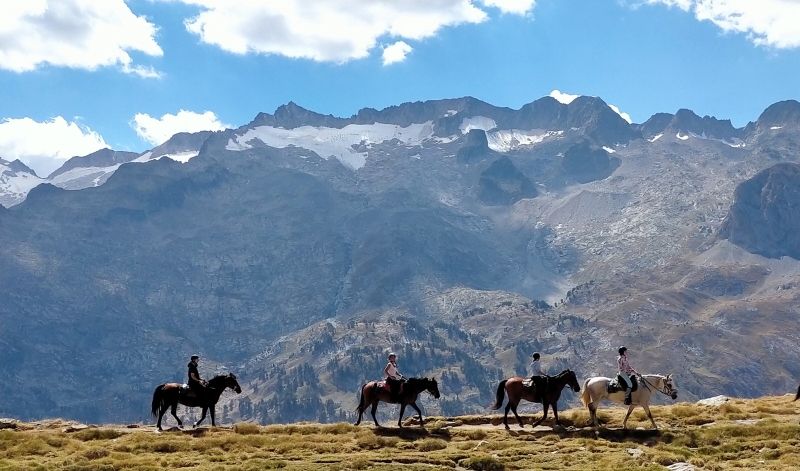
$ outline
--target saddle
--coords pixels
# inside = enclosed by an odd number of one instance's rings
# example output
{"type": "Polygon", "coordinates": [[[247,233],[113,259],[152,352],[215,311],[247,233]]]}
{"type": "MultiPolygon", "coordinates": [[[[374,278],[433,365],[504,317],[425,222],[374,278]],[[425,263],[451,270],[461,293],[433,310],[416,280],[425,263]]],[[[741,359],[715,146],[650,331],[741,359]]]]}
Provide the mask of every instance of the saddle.
{"type": "MultiPolygon", "coordinates": [[[[623,392],[627,390],[627,384],[618,373],[615,379],[609,382],[607,388],[607,393],[614,393],[619,391],[623,391],[623,392]]],[[[638,387],[638,379],[636,375],[632,375],[630,376],[632,384],[631,393],[637,391],[638,387]]]]}

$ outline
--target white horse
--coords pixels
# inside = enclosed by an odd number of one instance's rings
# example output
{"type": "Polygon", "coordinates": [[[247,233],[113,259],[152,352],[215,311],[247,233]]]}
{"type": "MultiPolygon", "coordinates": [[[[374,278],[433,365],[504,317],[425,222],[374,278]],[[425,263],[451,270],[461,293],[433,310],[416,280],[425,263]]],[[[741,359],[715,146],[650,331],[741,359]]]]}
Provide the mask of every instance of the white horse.
{"type": "MultiPolygon", "coordinates": [[[[638,389],[631,394],[631,405],[629,405],[627,413],[623,422],[623,428],[627,428],[627,420],[637,405],[644,409],[654,428],[658,429],[649,409],[649,402],[653,392],[657,391],[676,400],[678,391],[673,382],[672,375],[665,376],[652,374],[638,376],[638,389]]],[[[623,404],[625,399],[625,391],[619,391],[609,394],[607,388],[612,379],[605,377],[591,377],[585,381],[581,397],[582,403],[588,408],[590,415],[590,426],[598,425],[596,414],[597,408],[604,398],[616,403],[623,404]]]]}

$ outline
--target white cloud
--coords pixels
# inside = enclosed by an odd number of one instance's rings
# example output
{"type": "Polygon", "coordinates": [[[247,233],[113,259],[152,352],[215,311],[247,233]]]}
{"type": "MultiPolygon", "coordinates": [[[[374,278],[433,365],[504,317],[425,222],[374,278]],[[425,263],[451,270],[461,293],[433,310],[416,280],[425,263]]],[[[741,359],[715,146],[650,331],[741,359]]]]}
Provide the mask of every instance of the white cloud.
{"type": "Polygon", "coordinates": [[[156,28],[143,17],[134,15],[123,0],[29,0],[19,1],[3,0],[0,4],[0,68],[17,72],[31,71],[44,64],[92,70],[102,66],[118,66],[125,72],[147,77],[159,75],[152,69],[133,64],[128,51],[138,51],[151,56],[161,56],[163,52],[155,40],[156,28]]]}
{"type": "Polygon", "coordinates": [[[563,104],[569,104],[575,99],[579,97],[579,95],[573,95],[564,93],[558,90],[554,90],[548,95],[563,104]]]}
{"type": "Polygon", "coordinates": [[[407,54],[412,51],[412,47],[403,41],[399,41],[384,48],[382,57],[384,66],[405,60],[407,54]]]}
{"type": "Polygon", "coordinates": [[[495,7],[499,9],[504,13],[509,13],[521,15],[524,15],[532,11],[535,5],[535,0],[482,0],[483,4],[490,7],[495,7]]]}
{"type": "MultiPolygon", "coordinates": [[[[581,95],[575,95],[564,93],[558,90],[554,90],[548,95],[563,104],[569,104],[581,95]]],[[[632,120],[628,113],[623,112],[616,106],[612,104],[607,104],[610,108],[626,121],[630,124],[632,120]]]]}
{"type": "Polygon", "coordinates": [[[617,106],[610,104],[608,104],[608,106],[627,122],[630,124],[632,123],[632,120],[629,114],[626,113],[621,111],[617,106]]]}
{"type": "Polygon", "coordinates": [[[30,118],[10,119],[5,119],[0,122],[0,156],[8,161],[19,159],[43,177],[48,175],[62,165],[65,161],[74,156],[83,156],[108,146],[100,135],[87,127],[79,125],[75,122],[67,122],[63,117],[59,116],[48,121],[38,122],[30,118]]]}
{"type": "Polygon", "coordinates": [[[643,0],[649,4],[663,4],[680,8],[685,11],[692,11],[699,21],[708,20],[727,32],[745,33],[751,41],[758,45],[780,48],[791,48],[800,47],[800,0],[795,0],[643,0]]]}
{"type": "Polygon", "coordinates": [[[220,122],[214,112],[208,111],[202,113],[180,110],[177,115],[166,114],[159,118],[154,118],[147,114],[136,114],[130,124],[139,136],[146,141],[154,145],[159,145],[166,141],[175,134],[183,132],[215,131],[224,129],[231,126],[220,122]]]}
{"type": "Polygon", "coordinates": [[[525,14],[533,8],[534,0],[482,0],[480,5],[474,0],[289,0],[265,2],[258,0],[161,0],[176,1],[201,7],[199,14],[185,21],[187,30],[199,36],[202,42],[215,45],[226,51],[238,54],[257,53],[282,55],[287,57],[339,63],[367,57],[383,36],[399,40],[420,40],[435,35],[441,28],[467,23],[481,23],[490,17],[480,6],[494,6],[507,13],[525,14]]]}

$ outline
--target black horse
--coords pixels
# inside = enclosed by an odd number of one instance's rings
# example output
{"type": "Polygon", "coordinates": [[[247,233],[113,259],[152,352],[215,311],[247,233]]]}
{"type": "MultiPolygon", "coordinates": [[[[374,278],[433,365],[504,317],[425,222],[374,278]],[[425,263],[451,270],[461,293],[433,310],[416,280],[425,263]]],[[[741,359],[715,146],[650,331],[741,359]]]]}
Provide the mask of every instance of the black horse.
{"type": "Polygon", "coordinates": [[[545,391],[541,391],[537,400],[537,395],[534,386],[525,386],[521,377],[512,377],[500,382],[497,389],[495,402],[491,407],[494,411],[500,408],[504,400],[505,392],[508,392],[508,403],[505,408],[504,420],[505,428],[509,428],[507,420],[509,410],[512,410],[520,426],[525,427],[517,413],[517,406],[522,399],[532,402],[540,402],[543,406],[543,417],[532,425],[536,427],[547,418],[548,407],[552,407],[557,425],[560,425],[557,409],[557,403],[565,386],[569,386],[575,393],[580,392],[580,387],[574,372],[568,369],[549,379],[545,391]]]}
{"type": "Polygon", "coordinates": [[[224,390],[228,387],[237,393],[241,393],[241,388],[236,377],[232,372],[227,375],[218,375],[207,382],[207,394],[198,396],[188,390],[178,383],[168,383],[158,386],[154,391],[151,410],[154,417],[158,417],[157,428],[161,432],[162,416],[171,408],[171,414],[177,421],[180,427],[184,426],[176,414],[177,405],[181,404],[187,407],[202,407],[202,417],[194,424],[195,428],[205,419],[207,411],[210,411],[212,426],[215,426],[215,415],[214,408],[224,390]]]}
{"type": "Polygon", "coordinates": [[[397,426],[402,427],[402,419],[406,406],[409,405],[417,411],[419,419],[420,426],[424,426],[420,408],[415,404],[419,394],[424,391],[428,391],[437,400],[440,396],[437,381],[432,378],[409,378],[404,385],[398,401],[393,401],[390,392],[384,388],[382,381],[372,381],[365,384],[361,389],[361,395],[359,404],[357,409],[358,415],[358,419],[355,425],[359,425],[363,414],[371,404],[371,414],[376,426],[380,426],[375,415],[377,408],[379,402],[394,403],[399,403],[401,407],[397,426]]]}

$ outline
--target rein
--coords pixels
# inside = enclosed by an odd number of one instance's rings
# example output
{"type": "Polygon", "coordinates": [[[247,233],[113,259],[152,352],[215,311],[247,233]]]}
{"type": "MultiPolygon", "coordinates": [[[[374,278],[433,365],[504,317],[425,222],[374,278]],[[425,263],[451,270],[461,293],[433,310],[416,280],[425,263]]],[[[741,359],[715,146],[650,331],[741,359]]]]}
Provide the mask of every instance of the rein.
{"type": "MultiPolygon", "coordinates": [[[[645,386],[646,387],[647,387],[649,391],[655,390],[663,394],[668,397],[670,397],[670,394],[658,388],[647,380],[648,379],[645,379],[644,375],[639,375],[640,378],[645,386]]],[[[665,387],[666,389],[666,384],[665,387]]]]}

